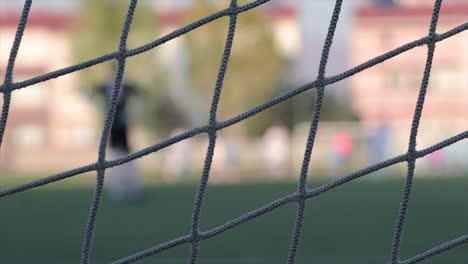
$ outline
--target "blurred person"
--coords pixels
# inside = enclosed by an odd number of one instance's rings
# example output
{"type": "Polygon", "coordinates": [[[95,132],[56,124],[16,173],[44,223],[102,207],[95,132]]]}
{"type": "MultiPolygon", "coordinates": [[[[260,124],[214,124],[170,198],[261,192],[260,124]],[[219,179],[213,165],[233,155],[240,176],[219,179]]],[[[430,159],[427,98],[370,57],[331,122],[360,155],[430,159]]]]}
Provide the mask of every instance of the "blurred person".
{"type": "MultiPolygon", "coordinates": [[[[141,94],[137,87],[123,79],[121,85],[114,118],[111,128],[110,135],[109,150],[111,159],[118,159],[130,154],[130,149],[128,139],[128,128],[131,121],[131,110],[129,106],[129,100],[131,96],[140,96],[141,94]]],[[[107,177],[109,193],[110,199],[115,202],[119,202],[127,199],[133,201],[138,201],[143,199],[143,187],[135,161],[131,161],[116,167],[110,168],[109,177],[107,177]]],[[[117,69],[114,64],[112,68],[113,72],[107,82],[97,86],[93,92],[98,95],[103,97],[108,104],[115,84],[115,73],[117,69]]]]}
{"type": "Polygon", "coordinates": [[[289,135],[287,127],[280,123],[275,123],[270,127],[266,130],[263,139],[263,154],[264,160],[268,175],[269,176],[275,179],[286,176],[288,166],[289,148],[289,135]]]}
{"type": "Polygon", "coordinates": [[[223,133],[217,136],[216,144],[213,158],[211,172],[212,170],[212,178],[213,182],[222,183],[231,183],[238,182],[240,179],[239,171],[240,155],[237,139],[231,135],[227,135],[223,133]]]}
{"type": "Polygon", "coordinates": [[[223,173],[226,180],[230,182],[239,181],[240,179],[239,170],[240,172],[240,156],[239,141],[237,137],[233,135],[227,135],[224,141],[224,156],[223,154],[224,161],[223,166],[224,170],[223,173]]]}
{"type": "Polygon", "coordinates": [[[217,136],[216,144],[213,157],[211,170],[212,174],[211,178],[213,182],[222,183],[230,182],[228,181],[233,179],[229,178],[228,159],[227,154],[228,156],[227,143],[225,137],[223,134],[217,136]]]}
{"type": "Polygon", "coordinates": [[[388,151],[388,147],[387,147],[389,139],[390,133],[390,127],[387,121],[383,118],[377,121],[378,122],[376,126],[372,131],[368,139],[368,144],[370,155],[370,159],[373,164],[383,161],[388,151]]]}
{"type": "Polygon", "coordinates": [[[347,166],[348,166],[351,156],[353,152],[354,142],[353,138],[349,132],[345,131],[339,131],[332,137],[332,144],[331,148],[332,152],[331,159],[331,177],[337,177],[341,175],[337,175],[347,166]]]}
{"type": "MultiPolygon", "coordinates": [[[[367,139],[368,153],[368,157],[371,164],[375,164],[381,162],[385,160],[388,153],[388,147],[390,135],[390,126],[388,122],[384,113],[379,113],[381,114],[377,114],[375,121],[376,121],[374,127],[371,129],[370,134],[367,139]]],[[[385,172],[382,170],[376,172],[373,174],[381,175],[385,172]]],[[[370,177],[370,179],[380,179],[380,177],[370,177]]]]}
{"type": "Polygon", "coordinates": [[[444,166],[445,162],[445,156],[444,149],[440,149],[438,150],[433,152],[427,155],[427,159],[431,169],[435,169],[435,171],[433,172],[440,173],[440,168],[441,170],[444,166]]]}
{"type": "MultiPolygon", "coordinates": [[[[173,178],[176,183],[181,183],[186,181],[190,177],[191,167],[191,159],[192,143],[189,138],[178,142],[169,147],[169,151],[166,157],[166,167],[168,171],[173,178]]],[[[173,130],[170,134],[170,138],[176,136],[187,131],[184,127],[178,127],[173,130]]]]}

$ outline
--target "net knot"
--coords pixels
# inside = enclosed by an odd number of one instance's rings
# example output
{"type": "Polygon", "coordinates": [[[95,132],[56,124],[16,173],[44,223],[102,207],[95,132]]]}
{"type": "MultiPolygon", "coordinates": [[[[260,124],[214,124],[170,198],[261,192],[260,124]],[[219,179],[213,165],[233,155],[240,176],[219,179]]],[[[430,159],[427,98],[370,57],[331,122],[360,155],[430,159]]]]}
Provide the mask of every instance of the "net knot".
{"type": "Polygon", "coordinates": [[[428,45],[430,46],[435,45],[435,44],[437,41],[437,34],[434,32],[430,32],[430,34],[428,36],[428,45]]]}
{"type": "Polygon", "coordinates": [[[304,202],[307,198],[307,192],[306,190],[302,190],[296,193],[297,201],[300,202],[304,202]]]}
{"type": "Polygon", "coordinates": [[[407,154],[407,159],[410,160],[416,160],[418,157],[418,152],[414,149],[410,149],[407,154]]]}
{"type": "Polygon", "coordinates": [[[217,129],[216,124],[214,125],[210,125],[207,130],[208,135],[211,139],[212,138],[216,137],[217,129]]]}
{"type": "Polygon", "coordinates": [[[201,234],[198,230],[194,230],[194,231],[191,235],[189,240],[191,243],[195,243],[200,241],[201,239],[201,234]]]}
{"type": "Polygon", "coordinates": [[[117,61],[121,61],[125,60],[127,56],[127,51],[129,50],[125,49],[123,50],[118,52],[116,56],[117,61]]]}

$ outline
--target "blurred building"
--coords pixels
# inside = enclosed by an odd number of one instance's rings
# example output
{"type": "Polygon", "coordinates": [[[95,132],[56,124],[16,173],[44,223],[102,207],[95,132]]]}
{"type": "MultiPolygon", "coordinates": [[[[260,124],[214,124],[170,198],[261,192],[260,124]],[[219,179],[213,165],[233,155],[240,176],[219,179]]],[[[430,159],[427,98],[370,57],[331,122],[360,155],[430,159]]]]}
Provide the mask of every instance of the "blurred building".
{"type": "MultiPolygon", "coordinates": [[[[87,161],[95,158],[95,114],[91,106],[77,91],[76,75],[71,74],[15,91],[12,96],[9,118],[1,150],[0,161],[0,170],[27,171],[49,170],[53,168],[63,168],[80,165],[87,161]]],[[[13,78],[16,83],[70,65],[71,55],[67,29],[69,24],[70,14],[66,13],[52,13],[39,10],[31,13],[15,65],[13,78]]],[[[0,76],[4,77],[11,46],[14,38],[19,19],[19,12],[12,10],[0,10],[0,76]]]]}
{"type": "MultiPolygon", "coordinates": [[[[394,2],[394,3],[406,6],[414,6],[412,7],[421,6],[429,6],[433,7],[434,3],[434,1],[420,0],[382,0],[380,1],[394,2]]],[[[444,0],[443,3],[443,5],[450,4],[457,4],[466,3],[466,1],[464,0],[444,0]]]]}
{"type": "MultiPolygon", "coordinates": [[[[297,4],[289,4],[284,1],[273,1],[267,4],[264,8],[271,20],[275,43],[284,57],[293,57],[298,55],[301,50],[302,39],[298,15],[297,4]]],[[[194,1],[190,0],[183,0],[181,1],[158,1],[154,2],[154,9],[160,18],[163,31],[167,33],[176,29],[180,26],[181,19],[186,11],[194,1]]],[[[228,6],[229,2],[219,1],[213,1],[220,9],[228,6]]]]}
{"type": "MultiPolygon", "coordinates": [[[[391,127],[396,138],[400,140],[394,144],[406,149],[409,132],[410,121],[414,112],[417,97],[421,84],[427,52],[427,47],[423,46],[401,54],[383,63],[366,70],[352,77],[352,104],[366,127],[370,128],[379,123],[388,122],[391,127]]],[[[437,43],[423,115],[421,133],[423,137],[434,139],[440,139],[466,130],[468,121],[468,34],[462,33],[437,43]]],[[[352,62],[353,66],[357,65],[409,42],[427,36],[433,7],[433,1],[399,0],[401,1],[379,1],[375,3],[362,6],[356,11],[356,21],[353,28],[352,48],[352,62]]],[[[468,20],[468,1],[444,1],[440,14],[437,32],[442,33],[464,23],[468,20]]]]}
{"type": "MultiPolygon", "coordinates": [[[[69,74],[64,76],[18,90],[14,92],[6,131],[0,153],[0,171],[55,171],[94,162],[97,158],[97,148],[99,133],[102,126],[92,103],[79,92],[77,74],[69,74]]],[[[14,75],[14,82],[20,82],[73,64],[71,38],[72,19],[77,6],[71,7],[61,0],[61,8],[53,9],[54,1],[45,1],[33,7],[29,18],[15,66],[14,75]]],[[[298,26],[295,22],[295,10],[285,5],[273,5],[268,10],[271,16],[278,46],[287,55],[297,53],[299,38],[298,26]]],[[[11,46],[14,38],[20,15],[18,2],[7,2],[0,11],[0,76],[4,76],[11,46]]],[[[166,34],[176,29],[184,9],[191,1],[159,1],[157,7],[162,34],[166,34]]],[[[181,73],[184,62],[180,55],[179,40],[166,43],[160,48],[165,50],[160,53],[168,66],[173,66],[174,76],[181,73]]],[[[184,87],[179,81],[184,78],[173,79],[172,87],[184,87]]]]}

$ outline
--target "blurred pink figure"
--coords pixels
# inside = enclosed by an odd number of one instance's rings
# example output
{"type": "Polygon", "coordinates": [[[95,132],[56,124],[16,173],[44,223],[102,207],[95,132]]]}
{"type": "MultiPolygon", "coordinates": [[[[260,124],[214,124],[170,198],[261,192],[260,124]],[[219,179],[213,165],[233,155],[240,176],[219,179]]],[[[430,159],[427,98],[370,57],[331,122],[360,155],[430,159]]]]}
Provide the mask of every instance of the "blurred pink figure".
{"type": "Polygon", "coordinates": [[[285,174],[287,171],[289,152],[289,134],[287,129],[283,124],[276,123],[267,129],[264,135],[263,142],[263,152],[264,160],[268,175],[276,179],[287,176],[285,174]]]}
{"type": "Polygon", "coordinates": [[[443,165],[444,157],[443,153],[444,154],[442,149],[441,149],[429,154],[428,154],[427,158],[431,166],[435,167],[439,167],[443,165]]]}
{"type": "Polygon", "coordinates": [[[352,154],[354,145],[352,136],[348,132],[344,131],[338,131],[334,136],[332,140],[332,155],[331,159],[332,167],[332,177],[337,177],[342,168],[346,166],[349,161],[351,154],[352,154]]]}

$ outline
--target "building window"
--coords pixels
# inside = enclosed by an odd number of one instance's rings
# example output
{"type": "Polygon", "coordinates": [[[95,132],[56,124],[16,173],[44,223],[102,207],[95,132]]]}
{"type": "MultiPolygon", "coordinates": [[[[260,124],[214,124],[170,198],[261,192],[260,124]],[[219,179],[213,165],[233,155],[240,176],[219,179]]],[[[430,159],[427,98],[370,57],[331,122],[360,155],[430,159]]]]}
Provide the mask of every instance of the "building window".
{"type": "MultiPolygon", "coordinates": [[[[448,67],[434,66],[431,70],[428,87],[429,91],[459,91],[467,88],[467,82],[466,75],[460,70],[454,67],[448,67]]],[[[386,73],[387,84],[390,89],[399,90],[418,90],[421,86],[423,76],[423,72],[404,70],[397,70],[393,69],[386,73]]]]}
{"type": "Polygon", "coordinates": [[[93,145],[95,139],[95,135],[92,129],[84,128],[79,128],[81,129],[76,129],[73,131],[74,143],[75,147],[78,149],[84,149],[93,145]]]}
{"type": "Polygon", "coordinates": [[[396,71],[389,71],[387,74],[387,79],[388,85],[390,89],[403,91],[406,90],[417,90],[420,88],[422,79],[422,73],[420,74],[413,72],[409,71],[405,72],[394,70],[396,71]]]}
{"type": "Polygon", "coordinates": [[[429,86],[430,89],[436,91],[450,91],[465,89],[462,87],[466,87],[466,77],[461,71],[454,68],[446,68],[434,67],[431,71],[429,86]]]}
{"type": "Polygon", "coordinates": [[[391,30],[392,29],[384,28],[383,28],[381,32],[381,44],[384,49],[387,49],[391,47],[392,46],[393,38],[393,34],[391,30]]]}
{"type": "Polygon", "coordinates": [[[16,127],[13,132],[13,145],[23,148],[40,147],[44,144],[45,140],[45,129],[38,125],[26,124],[28,125],[21,125],[16,127]]]}
{"type": "Polygon", "coordinates": [[[414,73],[409,72],[407,78],[406,83],[407,89],[413,90],[415,91],[419,91],[420,88],[422,83],[423,73],[414,73]]]}
{"type": "Polygon", "coordinates": [[[12,100],[13,107],[28,108],[40,107],[44,105],[47,99],[47,90],[46,83],[39,83],[32,86],[26,87],[15,92],[12,100]]]}
{"type": "Polygon", "coordinates": [[[400,74],[397,72],[393,72],[395,71],[388,73],[389,85],[390,88],[393,89],[399,89],[399,88],[401,85],[400,74]]]}

